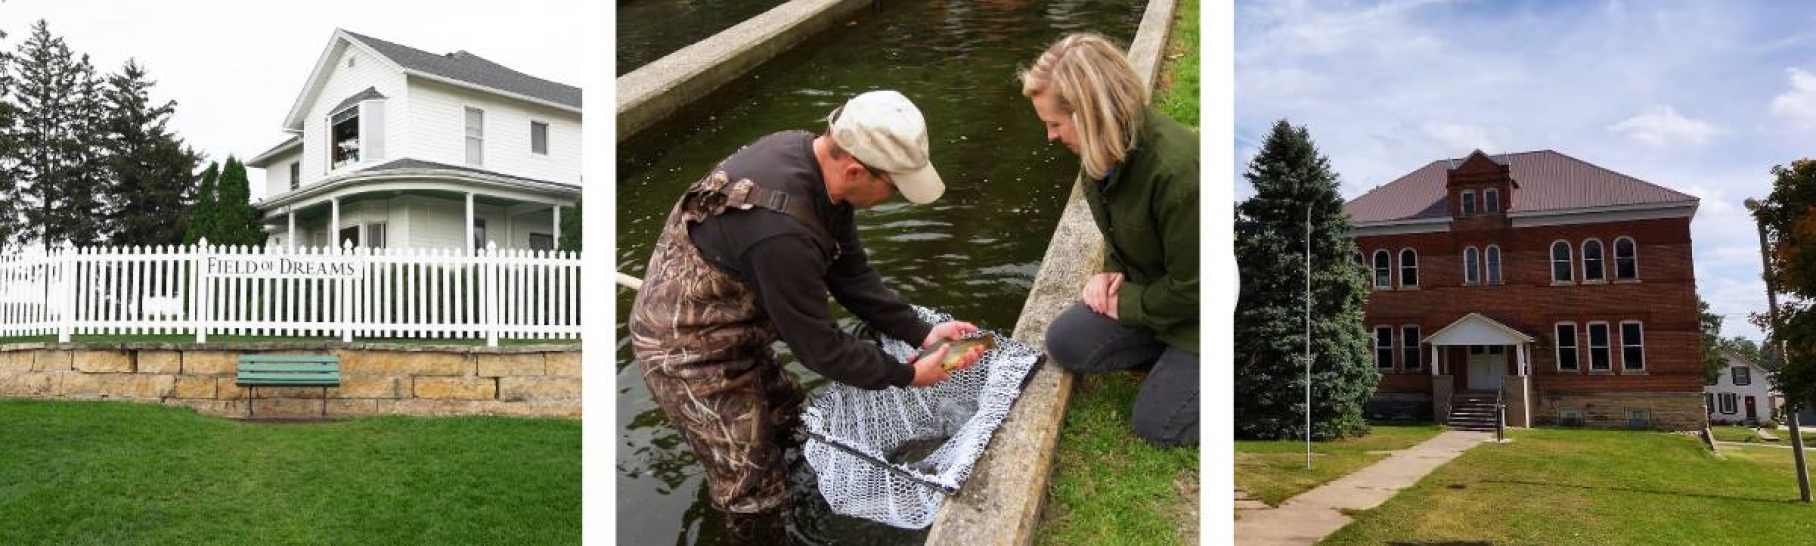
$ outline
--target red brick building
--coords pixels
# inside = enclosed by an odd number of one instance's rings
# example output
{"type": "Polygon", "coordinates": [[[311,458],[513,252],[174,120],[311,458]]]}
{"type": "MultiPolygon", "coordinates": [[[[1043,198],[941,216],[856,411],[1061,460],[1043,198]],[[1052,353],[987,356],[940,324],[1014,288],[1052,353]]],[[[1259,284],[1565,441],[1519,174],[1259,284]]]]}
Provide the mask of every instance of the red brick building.
{"type": "Polygon", "coordinates": [[[1580,423],[1587,426],[1689,429],[1703,426],[1702,371],[1690,226],[1699,199],[1549,150],[1491,156],[1478,151],[1463,159],[1438,160],[1345,204],[1372,289],[1364,311],[1382,378],[1370,413],[1412,409],[1455,422],[1467,421],[1475,403],[1505,397],[1508,426],[1580,423]]]}

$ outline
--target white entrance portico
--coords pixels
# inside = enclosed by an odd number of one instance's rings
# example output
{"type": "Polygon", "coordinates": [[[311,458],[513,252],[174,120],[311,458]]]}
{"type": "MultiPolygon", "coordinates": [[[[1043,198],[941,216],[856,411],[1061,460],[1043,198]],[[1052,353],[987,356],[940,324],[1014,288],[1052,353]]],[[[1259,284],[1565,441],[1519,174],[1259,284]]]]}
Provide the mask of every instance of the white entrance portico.
{"type": "Polygon", "coordinates": [[[1471,312],[1420,341],[1431,346],[1434,405],[1439,408],[1439,419],[1443,418],[1442,408],[1448,407],[1450,395],[1458,388],[1455,377],[1460,371],[1465,377],[1461,390],[1503,393],[1508,408],[1507,425],[1512,426],[1530,427],[1530,365],[1527,348],[1535,341],[1533,337],[1479,313],[1471,312]],[[1456,363],[1449,360],[1450,347],[1462,347],[1468,355],[1456,363]],[[1514,358],[1509,362],[1509,351],[1514,358]]]}

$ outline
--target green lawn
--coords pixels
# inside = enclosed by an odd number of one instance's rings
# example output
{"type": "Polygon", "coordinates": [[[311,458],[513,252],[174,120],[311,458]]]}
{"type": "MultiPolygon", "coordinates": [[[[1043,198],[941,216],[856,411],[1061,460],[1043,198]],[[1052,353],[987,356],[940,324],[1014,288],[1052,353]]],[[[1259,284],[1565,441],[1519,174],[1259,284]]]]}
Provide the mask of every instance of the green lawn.
{"type": "Polygon", "coordinates": [[[1325,540],[1327,544],[1447,543],[1466,544],[1797,544],[1816,536],[1816,508],[1795,502],[1797,493],[1789,449],[1723,446],[1721,458],[1709,453],[1696,437],[1653,432],[1555,429],[1509,430],[1513,443],[1479,445],[1381,506],[1355,515],[1357,521],[1325,540]]]}
{"type": "MultiPolygon", "coordinates": [[[[1157,449],[1134,435],[1130,426],[1130,413],[1142,377],[1131,372],[1080,378],[1060,431],[1048,501],[1036,543],[1057,545],[1192,544],[1198,543],[1198,448],[1157,449]]],[[[1196,129],[1199,118],[1199,0],[1184,0],[1179,3],[1163,70],[1162,89],[1157,91],[1153,102],[1173,119],[1196,129]]]]}
{"type": "MultiPolygon", "coordinates": [[[[1768,432],[1780,439],[1776,442],[1771,442],[1758,438],[1754,433],[1752,428],[1736,425],[1711,425],[1711,431],[1716,440],[1726,442],[1735,442],[1758,443],[1782,445],[1791,445],[1791,436],[1787,430],[1772,430],[1768,432]]],[[[1806,443],[1806,448],[1816,447],[1816,431],[1800,426],[1800,432],[1806,443]]]]}
{"type": "Polygon", "coordinates": [[[1308,471],[1305,466],[1305,445],[1303,441],[1251,441],[1239,440],[1235,442],[1235,484],[1268,505],[1276,505],[1298,494],[1365,467],[1387,457],[1387,452],[1407,449],[1438,434],[1442,429],[1436,424],[1418,425],[1373,425],[1371,434],[1365,437],[1313,443],[1313,467],[1308,471]]]}
{"type": "Polygon", "coordinates": [[[199,415],[187,409],[134,403],[0,400],[0,529],[0,544],[158,544],[263,543],[411,544],[458,543],[526,544],[577,543],[581,537],[581,422],[555,419],[374,417],[319,424],[253,424],[199,415]]]}
{"type": "Polygon", "coordinates": [[[1062,545],[1085,544],[1194,544],[1198,512],[1198,447],[1157,448],[1135,436],[1130,426],[1130,412],[1144,376],[1132,372],[1081,377],[1066,414],[1058,442],[1049,497],[1037,543],[1062,545]]]}
{"type": "MultiPolygon", "coordinates": [[[[196,338],[193,334],[110,334],[106,335],[71,335],[72,343],[161,343],[192,344],[196,338]]],[[[340,336],[259,336],[210,334],[207,338],[209,343],[264,342],[341,342],[340,336]]],[[[486,341],[482,338],[374,338],[355,337],[353,341],[361,343],[391,343],[429,345],[484,345],[486,341]]],[[[580,344],[580,339],[502,339],[498,340],[501,346],[556,344],[580,344]]],[[[57,335],[37,336],[0,336],[0,345],[19,343],[57,343],[57,335]]]]}

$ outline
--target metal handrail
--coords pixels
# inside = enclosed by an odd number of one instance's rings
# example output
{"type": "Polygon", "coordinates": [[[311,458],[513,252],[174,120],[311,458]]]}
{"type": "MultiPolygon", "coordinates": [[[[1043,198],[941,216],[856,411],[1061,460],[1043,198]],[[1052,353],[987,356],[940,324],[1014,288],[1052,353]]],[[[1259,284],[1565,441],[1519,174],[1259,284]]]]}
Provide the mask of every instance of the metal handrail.
{"type": "Polygon", "coordinates": [[[1505,424],[1506,416],[1505,393],[1506,388],[1504,383],[1496,390],[1496,435],[1497,441],[1505,441],[1505,424]]]}

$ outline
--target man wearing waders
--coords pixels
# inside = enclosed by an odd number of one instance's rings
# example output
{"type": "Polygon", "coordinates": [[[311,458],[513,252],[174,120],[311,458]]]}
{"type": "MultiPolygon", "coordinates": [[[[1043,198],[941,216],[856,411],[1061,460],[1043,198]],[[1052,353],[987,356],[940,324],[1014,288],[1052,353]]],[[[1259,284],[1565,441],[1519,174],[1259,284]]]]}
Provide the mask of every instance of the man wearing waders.
{"type": "Polygon", "coordinates": [[[918,108],[894,90],[860,94],[830,114],[825,134],[793,131],[768,135],[737,151],[686,190],[664,225],[628,319],[631,343],[647,386],[671,423],[680,431],[705,469],[712,505],[734,515],[760,514],[787,505],[789,498],[784,450],[791,447],[805,393],[778,360],[771,346],[780,337],[804,366],[832,380],[867,389],[932,385],[949,377],[940,364],[946,346],[905,366],[892,360],[874,343],[841,331],[832,317],[828,295],[877,332],[902,340],[922,340],[922,346],[977,331],[974,325],[956,321],[933,325],[922,322],[869,265],[853,221],[854,210],[872,208],[899,191],[910,203],[928,204],[945,190],[929,159],[926,126],[918,108]]]}

